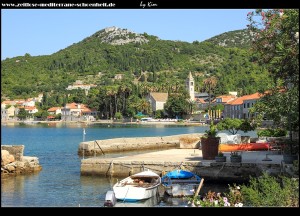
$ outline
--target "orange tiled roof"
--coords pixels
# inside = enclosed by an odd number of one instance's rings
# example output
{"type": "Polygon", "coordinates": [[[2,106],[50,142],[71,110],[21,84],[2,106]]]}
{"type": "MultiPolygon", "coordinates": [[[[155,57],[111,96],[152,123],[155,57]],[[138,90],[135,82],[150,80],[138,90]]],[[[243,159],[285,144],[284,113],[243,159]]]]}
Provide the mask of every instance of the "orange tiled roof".
{"type": "Polygon", "coordinates": [[[245,95],[241,97],[239,97],[232,101],[228,102],[228,104],[233,105],[239,105],[243,104],[244,100],[250,100],[259,99],[262,95],[263,94],[256,92],[258,93],[256,93],[249,95],[245,95]]]}
{"type": "Polygon", "coordinates": [[[235,97],[237,96],[231,95],[222,95],[217,97],[211,102],[216,102],[216,101],[217,98],[221,98],[222,99],[222,103],[227,103],[237,98],[235,97]]]}
{"type": "Polygon", "coordinates": [[[3,101],[2,104],[9,104],[14,103],[14,101],[3,101]]]}
{"type": "Polygon", "coordinates": [[[87,113],[87,112],[91,112],[91,109],[90,109],[86,107],[84,107],[84,110],[83,108],[82,112],[87,113]]]}
{"type": "Polygon", "coordinates": [[[59,109],[61,109],[61,107],[52,107],[47,110],[49,112],[53,112],[59,109]]]}
{"type": "Polygon", "coordinates": [[[33,110],[37,108],[34,106],[25,106],[24,109],[27,110],[33,110]]]}
{"type": "Polygon", "coordinates": [[[233,100],[228,102],[227,104],[234,105],[239,105],[243,104],[243,99],[244,101],[243,97],[239,97],[233,100]]]}
{"type": "Polygon", "coordinates": [[[249,100],[258,99],[263,96],[261,95],[263,94],[256,92],[258,93],[255,93],[250,95],[246,95],[245,94],[246,98],[245,100],[249,100]]]}
{"type": "Polygon", "coordinates": [[[72,103],[66,104],[66,107],[72,109],[78,109],[78,107],[77,105],[80,105],[80,108],[79,109],[83,109],[87,107],[87,105],[83,104],[78,104],[74,102],[72,103]]]}
{"type": "Polygon", "coordinates": [[[208,102],[205,102],[203,98],[198,98],[196,101],[203,104],[206,103],[208,102]]]}

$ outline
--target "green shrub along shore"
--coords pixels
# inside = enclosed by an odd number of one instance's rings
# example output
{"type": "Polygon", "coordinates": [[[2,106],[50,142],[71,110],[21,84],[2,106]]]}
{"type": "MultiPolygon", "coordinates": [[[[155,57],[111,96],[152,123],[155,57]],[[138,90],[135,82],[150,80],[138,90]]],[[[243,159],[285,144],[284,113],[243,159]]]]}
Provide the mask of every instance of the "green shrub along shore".
{"type": "Polygon", "coordinates": [[[200,207],[299,207],[299,178],[291,178],[283,176],[275,177],[265,174],[258,178],[250,178],[249,184],[238,185],[234,184],[229,186],[229,192],[225,193],[221,193],[215,192],[210,191],[203,196],[199,196],[194,198],[189,198],[189,204],[193,206],[200,207]]]}

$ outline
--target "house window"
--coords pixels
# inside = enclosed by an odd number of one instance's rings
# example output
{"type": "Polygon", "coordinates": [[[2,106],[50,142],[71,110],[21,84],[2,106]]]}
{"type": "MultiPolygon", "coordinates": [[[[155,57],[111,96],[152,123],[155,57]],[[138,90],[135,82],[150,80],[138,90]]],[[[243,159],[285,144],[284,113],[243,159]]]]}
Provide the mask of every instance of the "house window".
{"type": "Polygon", "coordinates": [[[247,108],[249,108],[250,107],[250,103],[247,103],[247,108]]]}
{"type": "Polygon", "coordinates": [[[193,82],[191,82],[191,86],[193,86],[193,82]]]}

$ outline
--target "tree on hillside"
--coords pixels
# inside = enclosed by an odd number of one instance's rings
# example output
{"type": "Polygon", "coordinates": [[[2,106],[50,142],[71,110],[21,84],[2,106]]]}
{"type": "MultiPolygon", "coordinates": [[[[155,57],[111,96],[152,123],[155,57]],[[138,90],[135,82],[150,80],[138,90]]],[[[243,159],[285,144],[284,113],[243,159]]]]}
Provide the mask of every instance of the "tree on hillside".
{"type": "Polygon", "coordinates": [[[267,67],[269,73],[274,80],[275,85],[269,86],[269,90],[255,107],[254,111],[261,115],[265,114],[269,118],[273,120],[290,131],[290,139],[292,134],[291,131],[299,131],[299,9],[283,9],[263,10],[259,9],[248,13],[248,19],[250,23],[248,27],[253,37],[253,42],[252,47],[259,63],[267,67]]]}
{"type": "Polygon", "coordinates": [[[17,116],[18,118],[22,120],[26,119],[29,114],[24,108],[20,108],[19,111],[18,115],[17,116]]]}
{"type": "Polygon", "coordinates": [[[252,124],[247,120],[234,118],[235,119],[229,118],[225,118],[224,120],[220,121],[217,125],[217,129],[221,131],[222,130],[227,130],[232,134],[234,135],[240,130],[244,132],[247,132],[255,129],[256,127],[256,126],[252,124]]]}

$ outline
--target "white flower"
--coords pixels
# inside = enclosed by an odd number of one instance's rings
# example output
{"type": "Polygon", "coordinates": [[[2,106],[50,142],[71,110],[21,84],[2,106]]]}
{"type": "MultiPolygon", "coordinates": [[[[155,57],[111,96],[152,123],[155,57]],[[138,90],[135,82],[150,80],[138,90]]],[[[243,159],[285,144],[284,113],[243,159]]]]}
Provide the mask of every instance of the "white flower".
{"type": "Polygon", "coordinates": [[[240,190],[240,188],[241,187],[237,186],[236,189],[240,190]]]}
{"type": "Polygon", "coordinates": [[[230,203],[229,202],[225,202],[224,205],[226,207],[230,207],[230,203]]]}
{"type": "Polygon", "coordinates": [[[216,205],[218,205],[218,200],[215,200],[214,203],[216,205]]]}
{"type": "Polygon", "coordinates": [[[236,202],[235,207],[239,207],[239,206],[236,202]]]}
{"type": "Polygon", "coordinates": [[[299,32],[296,32],[294,38],[295,36],[295,38],[298,44],[299,42],[299,32]]]}
{"type": "Polygon", "coordinates": [[[238,203],[238,207],[243,207],[243,204],[242,203],[238,203]]]}
{"type": "Polygon", "coordinates": [[[199,205],[200,205],[200,201],[196,201],[196,204],[199,205]]]}
{"type": "Polygon", "coordinates": [[[279,15],[281,18],[283,16],[283,12],[280,12],[279,15]]]}

